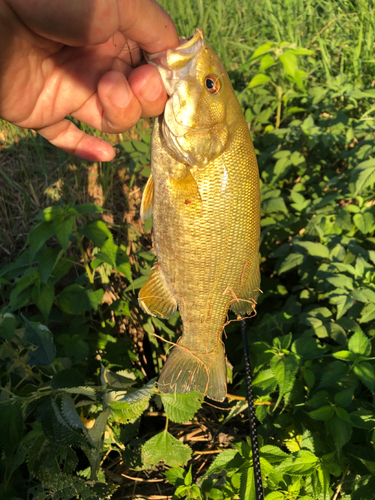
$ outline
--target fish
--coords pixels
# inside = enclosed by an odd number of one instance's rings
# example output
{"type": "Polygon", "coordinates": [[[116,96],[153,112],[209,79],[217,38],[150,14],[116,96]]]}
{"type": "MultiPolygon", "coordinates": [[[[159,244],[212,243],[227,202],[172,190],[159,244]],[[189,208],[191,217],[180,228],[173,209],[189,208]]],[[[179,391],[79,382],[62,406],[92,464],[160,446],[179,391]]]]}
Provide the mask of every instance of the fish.
{"type": "Polygon", "coordinates": [[[226,71],[219,57],[205,40],[202,29],[198,28],[191,38],[180,40],[180,47],[155,54],[146,54],[146,61],[158,69],[168,95],[164,113],[155,119],[151,142],[151,173],[144,190],[140,210],[141,218],[145,220],[152,214],[154,245],[157,262],[137,298],[143,311],[155,317],[168,319],[179,309],[183,327],[182,334],[170,352],[157,382],[161,392],[169,394],[185,394],[196,391],[216,401],[224,401],[227,393],[227,365],[222,337],[229,307],[237,316],[254,313],[260,284],[259,246],[260,234],[260,200],[259,177],[256,155],[245,118],[226,71]]]}

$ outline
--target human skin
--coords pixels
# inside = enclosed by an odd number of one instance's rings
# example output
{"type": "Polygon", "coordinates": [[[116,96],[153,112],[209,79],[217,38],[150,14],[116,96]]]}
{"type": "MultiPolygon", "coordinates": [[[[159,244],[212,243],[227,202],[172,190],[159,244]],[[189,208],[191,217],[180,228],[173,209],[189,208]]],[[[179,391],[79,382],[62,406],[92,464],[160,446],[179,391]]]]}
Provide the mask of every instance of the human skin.
{"type": "Polygon", "coordinates": [[[143,51],[158,52],[179,46],[178,36],[173,22],[167,13],[153,0],[0,0],[0,117],[18,126],[35,130],[54,145],[69,153],[90,161],[109,161],[116,155],[113,147],[105,141],[84,133],[65,117],[69,115],[105,133],[120,133],[130,128],[142,117],[157,116],[163,111],[167,97],[159,72],[155,67],[141,64],[143,51]]]}

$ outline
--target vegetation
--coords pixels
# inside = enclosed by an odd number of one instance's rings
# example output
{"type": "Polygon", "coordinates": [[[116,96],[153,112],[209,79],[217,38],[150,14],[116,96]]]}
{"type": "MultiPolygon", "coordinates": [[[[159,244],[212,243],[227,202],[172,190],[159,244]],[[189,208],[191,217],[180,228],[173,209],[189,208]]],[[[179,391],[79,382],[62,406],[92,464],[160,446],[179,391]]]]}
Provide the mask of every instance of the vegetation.
{"type": "MultiPolygon", "coordinates": [[[[137,306],[137,291],[146,280],[155,259],[151,239],[152,219],[139,223],[140,194],[149,174],[151,121],[144,121],[129,133],[109,138],[118,148],[117,158],[106,165],[87,164],[58,151],[30,131],[21,131],[3,121],[1,128],[0,237],[1,264],[0,275],[0,396],[1,498],[8,500],[135,498],[254,499],[254,486],[245,397],[246,391],[239,322],[231,322],[226,328],[226,350],[232,367],[229,401],[215,406],[197,393],[176,397],[159,394],[155,381],[169,348],[181,331],[178,313],[167,323],[143,314],[137,306]]],[[[288,0],[273,2],[207,0],[195,2],[164,0],[163,5],[174,16],[180,35],[190,35],[200,24],[227,67],[251,130],[259,161],[262,195],[261,265],[262,289],[255,318],[247,320],[262,469],[266,500],[372,500],[375,486],[375,378],[373,341],[375,336],[375,121],[374,15],[371,2],[288,0]]]]}

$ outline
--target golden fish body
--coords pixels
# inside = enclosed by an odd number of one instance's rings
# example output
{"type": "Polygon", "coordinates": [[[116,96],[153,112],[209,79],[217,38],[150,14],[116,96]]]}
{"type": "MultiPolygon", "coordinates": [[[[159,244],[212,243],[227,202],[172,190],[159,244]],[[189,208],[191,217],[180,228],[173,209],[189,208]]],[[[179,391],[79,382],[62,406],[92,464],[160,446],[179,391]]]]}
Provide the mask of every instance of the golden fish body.
{"type": "Polygon", "coordinates": [[[148,56],[149,61],[157,66],[163,78],[169,98],[164,114],[155,121],[152,139],[152,174],[144,192],[140,214],[144,219],[153,212],[153,232],[158,263],[139,294],[139,302],[146,312],[162,318],[169,318],[179,308],[183,324],[183,333],[170,354],[159,378],[159,387],[162,391],[178,394],[196,390],[218,401],[224,400],[226,393],[226,366],[222,334],[229,306],[239,315],[253,310],[260,282],[259,261],[260,199],[258,169],[254,150],[245,119],[226,72],[219,58],[204,40],[202,30],[197,30],[194,36],[176,49],[148,56]]]}

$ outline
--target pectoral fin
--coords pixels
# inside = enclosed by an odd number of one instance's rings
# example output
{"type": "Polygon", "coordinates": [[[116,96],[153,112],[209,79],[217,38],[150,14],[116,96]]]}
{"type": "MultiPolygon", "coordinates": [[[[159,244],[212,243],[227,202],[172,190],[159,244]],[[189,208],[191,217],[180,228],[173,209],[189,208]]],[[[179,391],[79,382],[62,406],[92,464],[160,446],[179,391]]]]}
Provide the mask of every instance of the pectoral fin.
{"type": "Polygon", "coordinates": [[[177,311],[177,303],[167,286],[164,278],[161,274],[160,268],[155,268],[145,284],[140,290],[138,298],[139,303],[144,311],[149,314],[161,318],[169,318],[177,311]]]}
{"type": "Polygon", "coordinates": [[[197,209],[201,209],[201,198],[198,187],[197,183],[188,167],[185,167],[184,172],[180,172],[175,176],[171,172],[169,180],[170,187],[176,199],[176,207],[184,206],[197,209]]]}
{"type": "Polygon", "coordinates": [[[256,303],[257,298],[259,293],[260,279],[260,275],[259,256],[257,252],[252,268],[243,287],[239,298],[240,300],[231,304],[231,308],[234,313],[239,314],[248,314],[254,311],[256,303]]]}
{"type": "Polygon", "coordinates": [[[154,183],[152,174],[150,174],[149,178],[146,185],[143,195],[141,204],[140,213],[142,220],[146,220],[150,216],[152,215],[153,209],[154,187],[154,183]]]}

